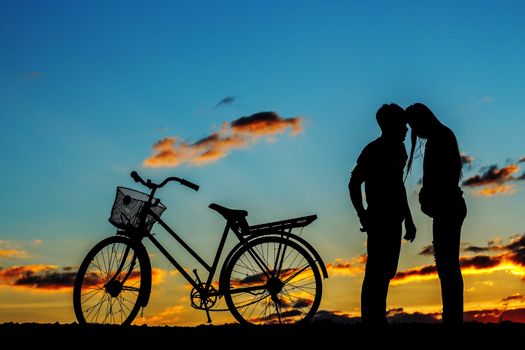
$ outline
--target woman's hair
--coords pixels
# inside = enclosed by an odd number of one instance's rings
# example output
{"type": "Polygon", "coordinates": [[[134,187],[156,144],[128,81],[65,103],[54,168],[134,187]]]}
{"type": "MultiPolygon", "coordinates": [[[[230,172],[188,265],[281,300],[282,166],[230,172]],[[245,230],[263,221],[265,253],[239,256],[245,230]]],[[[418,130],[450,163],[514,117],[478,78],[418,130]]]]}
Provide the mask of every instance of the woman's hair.
{"type": "Polygon", "coordinates": [[[414,155],[416,147],[416,143],[417,145],[419,142],[418,150],[421,150],[422,145],[423,147],[423,143],[420,138],[418,141],[417,135],[413,129],[412,128],[410,136],[411,142],[411,146],[409,158],[407,166],[406,176],[405,177],[405,181],[409,173],[410,173],[413,162],[414,155]]]}
{"type": "MultiPolygon", "coordinates": [[[[415,130],[414,125],[416,124],[425,130],[429,133],[433,133],[436,127],[443,126],[439,121],[432,111],[425,105],[421,103],[416,103],[406,108],[406,112],[408,120],[408,123],[411,127],[411,148],[407,168],[406,177],[409,173],[413,163],[414,153],[416,149],[416,145],[419,144],[418,149],[420,149],[423,145],[421,141],[418,144],[418,136],[415,130]]],[[[462,175],[461,170],[461,160],[459,156],[459,147],[455,138],[453,137],[458,156],[457,165],[460,179],[462,175]]]]}

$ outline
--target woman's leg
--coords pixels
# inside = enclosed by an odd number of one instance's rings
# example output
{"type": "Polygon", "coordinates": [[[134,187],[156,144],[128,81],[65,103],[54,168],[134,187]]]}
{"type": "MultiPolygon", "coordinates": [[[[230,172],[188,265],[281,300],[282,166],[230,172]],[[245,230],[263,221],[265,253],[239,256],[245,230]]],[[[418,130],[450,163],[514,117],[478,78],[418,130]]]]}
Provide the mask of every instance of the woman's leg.
{"type": "Polygon", "coordinates": [[[463,321],[463,281],[461,272],[459,259],[461,228],[463,220],[455,218],[434,218],[433,223],[433,239],[435,260],[441,284],[441,290],[443,306],[443,323],[451,326],[461,325],[463,321]]]}

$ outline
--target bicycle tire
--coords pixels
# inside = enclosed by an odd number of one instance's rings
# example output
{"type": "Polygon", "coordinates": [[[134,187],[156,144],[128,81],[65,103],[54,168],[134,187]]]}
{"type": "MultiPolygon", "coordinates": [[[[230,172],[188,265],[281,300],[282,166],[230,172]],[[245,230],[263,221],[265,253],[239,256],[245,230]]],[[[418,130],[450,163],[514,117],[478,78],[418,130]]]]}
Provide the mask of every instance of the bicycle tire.
{"type": "Polygon", "coordinates": [[[274,236],[266,236],[250,241],[233,255],[220,279],[226,303],[230,311],[237,321],[242,324],[300,324],[309,322],[318,310],[322,296],[322,279],[317,265],[312,257],[302,246],[286,238],[274,236]],[[247,288],[257,288],[253,291],[239,292],[247,288]],[[261,269],[262,265],[266,265],[267,269],[266,273],[261,269]],[[258,254],[261,261],[256,262],[258,254]]]}
{"type": "Polygon", "coordinates": [[[151,269],[148,255],[143,245],[123,236],[114,236],[105,239],[96,244],[86,256],[80,266],[75,279],[73,294],[73,304],[76,317],[79,324],[104,324],[127,325],[131,324],[137,315],[140,308],[143,304],[142,300],[147,300],[151,287],[151,269]],[[106,314],[101,316],[100,311],[106,314]]]}

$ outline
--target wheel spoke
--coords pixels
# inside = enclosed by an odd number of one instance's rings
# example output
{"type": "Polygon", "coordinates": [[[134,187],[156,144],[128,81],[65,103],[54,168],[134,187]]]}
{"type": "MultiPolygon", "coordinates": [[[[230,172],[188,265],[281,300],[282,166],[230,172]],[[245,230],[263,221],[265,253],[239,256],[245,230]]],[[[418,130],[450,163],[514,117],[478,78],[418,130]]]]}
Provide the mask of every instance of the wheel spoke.
{"type": "Polygon", "coordinates": [[[319,306],[322,285],[321,278],[317,265],[311,257],[301,246],[287,238],[270,236],[259,238],[242,247],[232,258],[228,266],[226,274],[229,281],[229,288],[225,293],[226,302],[230,310],[237,320],[242,323],[266,324],[277,323],[282,324],[306,321],[313,317],[319,306]],[[260,271],[261,263],[272,268],[269,277],[264,271],[260,271]]]}
{"type": "Polygon", "coordinates": [[[140,288],[138,288],[130,286],[123,286],[122,289],[124,291],[139,292],[140,290],[140,288]]]}
{"type": "Polygon", "coordinates": [[[74,297],[75,312],[80,323],[126,324],[130,324],[140,309],[138,302],[143,289],[141,281],[142,274],[141,267],[142,261],[127,238],[116,236],[101,242],[89,253],[78,272],[77,280],[82,282],[75,282],[74,297]]]}

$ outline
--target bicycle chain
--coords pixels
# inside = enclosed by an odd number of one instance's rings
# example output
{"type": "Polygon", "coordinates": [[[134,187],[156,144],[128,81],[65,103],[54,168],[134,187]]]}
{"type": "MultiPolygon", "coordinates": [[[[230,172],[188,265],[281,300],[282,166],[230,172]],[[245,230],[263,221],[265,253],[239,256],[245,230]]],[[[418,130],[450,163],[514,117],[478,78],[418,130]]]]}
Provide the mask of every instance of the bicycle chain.
{"type": "MultiPolygon", "coordinates": [[[[256,300],[241,306],[235,308],[240,309],[241,309],[253,304],[257,303],[262,300],[269,296],[265,296],[256,300]]],[[[229,307],[224,309],[209,309],[210,312],[219,312],[230,311],[229,307]]],[[[200,309],[203,310],[205,309],[200,309]]]]}

